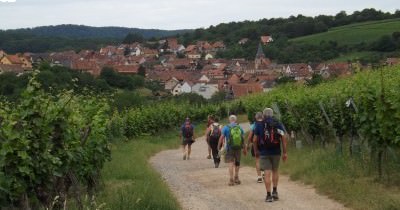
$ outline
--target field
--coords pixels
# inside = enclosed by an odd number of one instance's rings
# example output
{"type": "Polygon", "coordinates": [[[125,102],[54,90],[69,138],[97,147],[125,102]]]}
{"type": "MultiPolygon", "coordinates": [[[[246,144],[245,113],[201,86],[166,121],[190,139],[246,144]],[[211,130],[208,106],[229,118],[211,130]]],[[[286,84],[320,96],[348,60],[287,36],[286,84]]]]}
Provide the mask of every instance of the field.
{"type": "Polygon", "coordinates": [[[354,24],[333,28],[326,32],[292,39],[292,41],[300,43],[318,44],[322,41],[337,41],[340,45],[352,44],[356,44],[361,42],[370,43],[376,40],[384,35],[390,35],[396,31],[400,31],[400,19],[390,19],[392,20],[374,21],[354,24]]]}

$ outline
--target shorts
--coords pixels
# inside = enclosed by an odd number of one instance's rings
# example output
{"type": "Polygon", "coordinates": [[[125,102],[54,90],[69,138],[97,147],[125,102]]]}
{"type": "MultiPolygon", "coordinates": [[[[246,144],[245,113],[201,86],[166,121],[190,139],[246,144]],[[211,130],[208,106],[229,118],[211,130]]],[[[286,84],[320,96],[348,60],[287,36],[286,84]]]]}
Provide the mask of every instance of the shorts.
{"type": "Polygon", "coordinates": [[[225,157],[225,163],[228,163],[235,162],[236,167],[237,166],[240,166],[241,154],[241,149],[236,150],[230,149],[229,149],[226,154],[225,157]]]}
{"type": "Polygon", "coordinates": [[[260,160],[259,165],[260,163],[260,168],[262,171],[269,170],[276,171],[278,170],[281,156],[279,155],[271,155],[267,156],[260,156],[260,160]]]}
{"type": "Polygon", "coordinates": [[[184,146],[189,145],[190,146],[195,142],[191,139],[185,139],[182,141],[182,145],[184,146]]]}

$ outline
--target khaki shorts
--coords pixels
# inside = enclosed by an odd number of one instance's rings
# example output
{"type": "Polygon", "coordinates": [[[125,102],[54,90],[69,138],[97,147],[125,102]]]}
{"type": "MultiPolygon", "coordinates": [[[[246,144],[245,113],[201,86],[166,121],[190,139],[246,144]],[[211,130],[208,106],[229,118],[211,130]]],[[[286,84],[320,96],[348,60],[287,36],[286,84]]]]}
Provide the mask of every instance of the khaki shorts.
{"type": "Polygon", "coordinates": [[[260,160],[259,165],[260,163],[260,168],[262,171],[269,170],[276,171],[278,170],[281,156],[279,155],[273,155],[269,156],[260,156],[260,160]]]}
{"type": "Polygon", "coordinates": [[[240,166],[241,154],[241,149],[236,150],[230,149],[229,149],[226,154],[225,157],[225,163],[228,163],[235,162],[236,167],[237,166],[240,166]]]}

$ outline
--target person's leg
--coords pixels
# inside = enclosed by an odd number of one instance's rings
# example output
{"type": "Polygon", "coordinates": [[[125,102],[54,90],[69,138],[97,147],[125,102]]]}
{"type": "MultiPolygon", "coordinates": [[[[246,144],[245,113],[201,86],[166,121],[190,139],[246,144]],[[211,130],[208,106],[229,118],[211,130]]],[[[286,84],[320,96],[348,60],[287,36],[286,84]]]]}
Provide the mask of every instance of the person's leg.
{"type": "Polygon", "coordinates": [[[215,166],[217,167],[217,164],[219,164],[220,160],[218,153],[218,148],[216,147],[218,147],[217,143],[213,142],[210,143],[210,144],[212,152],[212,154],[215,166]]]}
{"type": "Polygon", "coordinates": [[[257,158],[255,158],[256,162],[256,172],[258,177],[261,177],[260,162],[260,158],[255,157],[257,158]]]}
{"type": "Polygon", "coordinates": [[[272,171],[270,170],[265,170],[264,173],[264,180],[267,193],[270,194],[271,192],[271,177],[272,171]]]}
{"type": "Polygon", "coordinates": [[[182,148],[183,156],[183,160],[186,160],[187,155],[186,154],[186,146],[184,142],[183,141],[182,148]]]}
{"type": "Polygon", "coordinates": [[[189,159],[191,154],[191,144],[188,144],[187,148],[188,146],[187,153],[187,159],[189,159]]]}
{"type": "Polygon", "coordinates": [[[273,166],[272,169],[272,183],[273,185],[272,196],[274,200],[278,200],[279,198],[277,190],[279,178],[279,171],[278,173],[280,158],[282,157],[278,156],[273,156],[272,159],[273,166]]]}
{"type": "Polygon", "coordinates": [[[233,161],[232,160],[229,164],[229,175],[230,179],[229,184],[230,186],[234,185],[234,174],[235,162],[233,161]]]}
{"type": "Polygon", "coordinates": [[[212,150],[210,145],[208,145],[208,152],[207,159],[211,159],[211,152],[212,150]]]}
{"type": "Polygon", "coordinates": [[[235,165],[235,183],[237,184],[241,184],[241,182],[239,178],[240,160],[241,162],[241,150],[239,150],[235,152],[235,163],[234,161],[235,165]]]}

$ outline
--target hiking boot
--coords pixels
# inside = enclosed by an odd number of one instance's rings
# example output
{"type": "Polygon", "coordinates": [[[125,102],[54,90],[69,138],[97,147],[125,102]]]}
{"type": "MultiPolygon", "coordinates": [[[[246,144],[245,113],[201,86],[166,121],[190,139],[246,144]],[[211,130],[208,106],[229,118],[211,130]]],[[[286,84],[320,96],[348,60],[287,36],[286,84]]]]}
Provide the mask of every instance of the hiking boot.
{"type": "Polygon", "coordinates": [[[183,155],[183,160],[186,160],[186,154],[183,155]]]}
{"type": "Polygon", "coordinates": [[[233,179],[230,179],[228,185],[229,186],[234,186],[235,183],[233,179]]]}
{"type": "Polygon", "coordinates": [[[265,202],[273,202],[273,199],[271,195],[267,195],[266,198],[265,202]]]}
{"type": "Polygon", "coordinates": [[[258,183],[263,183],[263,178],[262,177],[258,177],[257,182],[258,183]]]}
{"type": "Polygon", "coordinates": [[[186,159],[189,160],[190,158],[189,154],[186,159]]]}
{"type": "Polygon", "coordinates": [[[272,197],[274,201],[275,201],[279,200],[278,193],[279,192],[276,191],[272,192],[272,197]]]}
{"type": "Polygon", "coordinates": [[[211,154],[207,155],[206,159],[207,157],[207,159],[211,159],[211,155],[209,155],[211,154]]]}
{"type": "Polygon", "coordinates": [[[219,168],[219,163],[215,163],[215,168],[219,168]]]}
{"type": "Polygon", "coordinates": [[[235,177],[234,183],[238,185],[242,184],[241,183],[241,182],[238,177],[235,177]]]}

